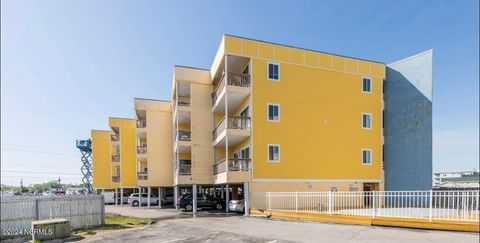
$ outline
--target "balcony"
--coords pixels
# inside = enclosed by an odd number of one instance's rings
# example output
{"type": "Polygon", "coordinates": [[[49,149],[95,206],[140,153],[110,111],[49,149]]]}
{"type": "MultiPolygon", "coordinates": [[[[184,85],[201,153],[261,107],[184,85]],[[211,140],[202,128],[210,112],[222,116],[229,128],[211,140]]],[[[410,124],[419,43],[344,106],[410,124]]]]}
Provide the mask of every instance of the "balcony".
{"type": "Polygon", "coordinates": [[[179,175],[191,175],[191,165],[180,165],[179,168],[179,175]]]}
{"type": "MultiPolygon", "coordinates": [[[[241,87],[250,87],[250,76],[251,75],[247,74],[232,72],[228,72],[228,80],[227,84],[228,86],[241,87]]],[[[221,79],[221,80],[215,88],[212,94],[212,106],[214,106],[221,94],[225,86],[225,75],[223,72],[221,79]]]]}
{"type": "Polygon", "coordinates": [[[112,182],[115,183],[119,183],[120,181],[120,176],[112,176],[112,182]]]}
{"type": "Polygon", "coordinates": [[[148,172],[144,171],[146,172],[137,172],[137,179],[140,180],[148,180],[148,172]]]}
{"type": "Polygon", "coordinates": [[[116,135],[111,135],[111,141],[119,141],[119,135],[115,134],[116,135]]]}
{"type": "Polygon", "coordinates": [[[120,155],[115,155],[111,156],[112,163],[113,162],[120,162],[120,155]]]}
{"type": "MultiPolygon", "coordinates": [[[[228,171],[249,171],[251,162],[250,164],[251,159],[243,158],[234,158],[228,160],[228,171]]],[[[226,163],[225,159],[218,163],[213,166],[214,175],[220,174],[221,173],[226,172],[226,163]]]]}
{"type": "Polygon", "coordinates": [[[186,106],[186,107],[190,106],[190,97],[182,96],[178,96],[178,98],[177,105],[180,106],[186,106]]]}
{"type": "Polygon", "coordinates": [[[147,152],[147,145],[145,144],[143,145],[141,145],[137,146],[137,154],[146,154],[147,152]]]}
{"type": "Polygon", "coordinates": [[[228,116],[228,119],[223,118],[217,125],[214,129],[212,133],[215,145],[221,140],[226,134],[223,133],[227,130],[232,136],[232,140],[230,145],[234,145],[242,140],[242,137],[250,136],[251,118],[243,116],[228,116]]]}
{"type": "Polygon", "coordinates": [[[191,141],[191,131],[183,130],[179,130],[178,133],[178,139],[181,141],[191,141]]]}
{"type": "Polygon", "coordinates": [[[137,120],[136,123],[136,127],[139,128],[146,128],[146,121],[144,120],[137,120]]]}

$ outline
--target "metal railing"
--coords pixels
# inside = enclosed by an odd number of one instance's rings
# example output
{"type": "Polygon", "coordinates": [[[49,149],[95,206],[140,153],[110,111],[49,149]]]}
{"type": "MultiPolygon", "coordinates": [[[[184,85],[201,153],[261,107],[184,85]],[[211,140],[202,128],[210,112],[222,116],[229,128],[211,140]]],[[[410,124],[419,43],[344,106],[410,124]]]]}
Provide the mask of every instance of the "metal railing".
{"type": "Polygon", "coordinates": [[[113,135],[111,135],[111,141],[119,141],[119,136],[115,134],[113,135]]]}
{"type": "Polygon", "coordinates": [[[480,220],[479,215],[479,191],[433,191],[386,191],[354,192],[261,192],[251,193],[251,207],[253,208],[274,211],[298,212],[337,215],[356,216],[391,218],[418,219],[432,221],[442,221],[477,222],[480,220]]]}
{"type": "MultiPolygon", "coordinates": [[[[248,74],[238,73],[232,72],[228,72],[228,85],[243,87],[250,87],[250,75],[248,74]]],[[[223,73],[220,81],[214,89],[211,95],[212,97],[212,106],[214,105],[218,97],[222,91],[225,86],[225,74],[223,73]]]]}
{"type": "Polygon", "coordinates": [[[121,182],[120,181],[120,176],[112,176],[112,182],[117,183],[121,182]]]}
{"type": "MultiPolygon", "coordinates": [[[[249,171],[250,169],[250,163],[251,159],[241,158],[234,158],[228,160],[228,171],[249,171]]],[[[215,175],[227,171],[225,158],[215,164],[213,167],[213,172],[215,175]]]]}
{"type": "Polygon", "coordinates": [[[182,96],[178,96],[178,98],[177,105],[180,106],[190,106],[191,102],[190,104],[190,97],[182,96]]]}
{"type": "Polygon", "coordinates": [[[178,130],[178,137],[180,141],[190,141],[191,139],[191,131],[183,130],[178,130]]]}
{"type": "Polygon", "coordinates": [[[179,175],[191,175],[191,165],[180,165],[179,168],[179,175]]]}
{"type": "Polygon", "coordinates": [[[120,162],[120,155],[112,155],[111,158],[112,162],[120,162]]]}
{"type": "Polygon", "coordinates": [[[251,119],[250,117],[238,116],[228,116],[228,120],[227,118],[228,123],[226,123],[225,117],[217,124],[212,133],[213,139],[215,140],[220,133],[224,131],[227,127],[230,129],[234,129],[249,130],[251,126],[251,119]]]}
{"type": "Polygon", "coordinates": [[[137,146],[137,154],[146,154],[147,152],[147,145],[145,144],[143,145],[141,145],[137,146]]]}
{"type": "Polygon", "coordinates": [[[146,121],[144,120],[137,120],[136,123],[136,127],[139,128],[145,128],[146,126],[146,121]]]}
{"type": "Polygon", "coordinates": [[[148,173],[146,172],[137,172],[137,179],[140,180],[148,180],[148,173]]]}

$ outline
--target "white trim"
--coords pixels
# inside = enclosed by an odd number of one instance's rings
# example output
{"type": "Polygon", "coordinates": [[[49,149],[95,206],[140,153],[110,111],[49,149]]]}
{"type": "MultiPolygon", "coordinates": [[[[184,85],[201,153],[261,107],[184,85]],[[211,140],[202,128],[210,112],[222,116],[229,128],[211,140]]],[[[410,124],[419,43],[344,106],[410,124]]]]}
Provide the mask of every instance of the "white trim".
{"type": "Polygon", "coordinates": [[[252,179],[252,182],[332,182],[353,183],[357,182],[364,183],[379,183],[383,181],[380,179],[296,179],[298,178],[292,179],[262,179],[258,178],[256,179],[252,179]]]}
{"type": "Polygon", "coordinates": [[[360,160],[362,165],[372,165],[373,161],[372,157],[373,153],[372,155],[372,149],[367,148],[363,148],[361,151],[361,160],[360,160]],[[365,151],[369,151],[370,155],[370,162],[368,163],[364,163],[363,158],[363,152],[365,151]]]}
{"type": "Polygon", "coordinates": [[[267,116],[267,121],[272,122],[280,122],[281,118],[281,105],[277,103],[267,103],[267,108],[266,112],[267,116]],[[277,106],[278,108],[278,120],[271,120],[269,116],[269,106],[273,105],[271,106],[277,106]]]}
{"type": "Polygon", "coordinates": [[[362,93],[369,94],[371,94],[373,89],[372,87],[373,81],[372,83],[372,78],[369,76],[362,76],[362,80],[361,78],[362,84],[362,93]],[[370,80],[370,91],[364,91],[363,82],[364,79],[366,79],[370,80]]]}
{"type": "Polygon", "coordinates": [[[267,144],[267,160],[268,162],[272,162],[276,163],[281,161],[281,148],[280,144],[267,144]],[[269,150],[270,146],[277,146],[278,148],[278,160],[270,160],[269,155],[269,150]]]}
{"type": "Polygon", "coordinates": [[[281,71],[280,67],[280,63],[272,61],[268,61],[267,64],[267,80],[276,81],[280,81],[280,75],[281,71]],[[278,79],[271,79],[269,76],[269,66],[270,64],[277,65],[278,67],[278,79]]]}
{"type": "Polygon", "coordinates": [[[361,118],[361,125],[362,129],[369,130],[371,130],[373,125],[372,122],[372,115],[371,113],[363,112],[361,118]],[[370,127],[364,127],[363,121],[363,117],[364,115],[368,115],[370,119],[370,127]]]}

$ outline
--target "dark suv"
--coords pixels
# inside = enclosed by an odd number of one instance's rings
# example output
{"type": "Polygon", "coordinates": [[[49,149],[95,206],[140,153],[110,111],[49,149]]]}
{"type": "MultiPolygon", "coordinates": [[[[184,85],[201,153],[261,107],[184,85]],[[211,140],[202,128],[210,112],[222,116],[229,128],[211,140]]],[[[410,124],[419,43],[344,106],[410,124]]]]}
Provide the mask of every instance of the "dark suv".
{"type": "MultiPolygon", "coordinates": [[[[215,209],[220,210],[224,209],[225,202],[221,199],[215,198],[212,196],[208,194],[197,194],[197,207],[198,209],[207,208],[211,208],[215,209]]],[[[193,198],[191,194],[185,194],[181,196],[180,196],[177,201],[177,205],[182,208],[189,212],[193,210],[193,198]]]]}

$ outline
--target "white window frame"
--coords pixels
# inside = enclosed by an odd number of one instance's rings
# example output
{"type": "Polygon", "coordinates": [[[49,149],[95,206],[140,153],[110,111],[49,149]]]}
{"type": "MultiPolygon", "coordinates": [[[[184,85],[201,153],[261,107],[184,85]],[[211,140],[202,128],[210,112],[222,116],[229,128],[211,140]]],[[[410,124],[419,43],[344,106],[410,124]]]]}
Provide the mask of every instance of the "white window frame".
{"type": "Polygon", "coordinates": [[[362,113],[361,119],[361,123],[362,129],[371,130],[373,125],[372,122],[372,114],[370,113],[363,112],[365,113],[362,113]],[[364,115],[368,115],[370,118],[370,127],[364,127],[363,121],[363,117],[364,115]]]}
{"type": "Polygon", "coordinates": [[[276,163],[281,161],[281,148],[280,144],[267,144],[267,161],[270,162],[274,162],[276,163]],[[269,154],[269,150],[271,146],[277,146],[278,148],[278,160],[270,160],[269,154]]]}
{"type": "Polygon", "coordinates": [[[372,85],[373,81],[372,83],[372,78],[367,76],[363,76],[361,80],[362,84],[361,87],[362,85],[362,93],[369,94],[373,93],[372,92],[372,85]],[[364,91],[363,82],[364,79],[369,79],[370,81],[370,91],[364,91]]]}
{"type": "Polygon", "coordinates": [[[272,122],[280,122],[281,118],[281,105],[277,103],[267,103],[267,112],[266,110],[267,117],[267,121],[272,122]],[[272,106],[277,106],[278,108],[278,120],[271,120],[269,114],[269,107],[272,106]]]}
{"type": "Polygon", "coordinates": [[[360,162],[361,160],[362,165],[372,165],[373,162],[373,158],[372,149],[367,148],[363,148],[361,151],[361,157],[360,162]],[[363,159],[363,155],[364,151],[369,151],[370,155],[370,162],[368,163],[364,163],[363,159]]]}
{"type": "Polygon", "coordinates": [[[280,81],[280,75],[281,71],[280,67],[280,63],[270,61],[268,62],[267,63],[267,79],[273,81],[280,81]],[[278,67],[278,79],[271,79],[269,76],[269,68],[270,64],[277,65],[278,67]]]}

